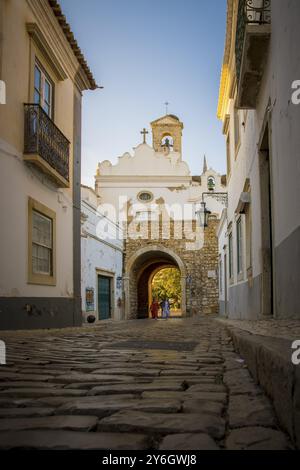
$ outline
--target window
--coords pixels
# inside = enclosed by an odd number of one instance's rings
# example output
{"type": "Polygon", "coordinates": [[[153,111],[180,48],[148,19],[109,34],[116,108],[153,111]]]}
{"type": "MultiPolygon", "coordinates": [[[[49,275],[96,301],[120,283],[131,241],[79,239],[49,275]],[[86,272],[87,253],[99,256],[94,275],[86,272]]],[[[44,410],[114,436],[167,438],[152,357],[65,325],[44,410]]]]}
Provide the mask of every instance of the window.
{"type": "Polygon", "coordinates": [[[28,229],[29,234],[28,239],[28,265],[29,283],[55,285],[55,213],[49,209],[33,199],[29,198],[29,208],[28,219],[29,225],[28,229]]]}
{"type": "Polygon", "coordinates": [[[34,72],[34,103],[38,104],[42,107],[49,117],[53,117],[53,84],[40,65],[36,62],[34,72]]]}
{"type": "Polygon", "coordinates": [[[238,151],[240,142],[240,121],[239,110],[236,108],[234,108],[234,139],[236,156],[238,151]]]}
{"type": "Polygon", "coordinates": [[[245,208],[245,219],[246,239],[246,267],[248,271],[252,266],[252,223],[251,210],[251,206],[249,203],[245,208]]]}
{"type": "Polygon", "coordinates": [[[243,272],[243,249],[242,230],[242,217],[240,216],[236,223],[237,243],[237,273],[240,274],[243,272]]]}
{"type": "Polygon", "coordinates": [[[153,200],[153,194],[151,192],[145,191],[143,191],[139,193],[137,197],[140,201],[145,202],[149,202],[153,200]]]}
{"type": "Polygon", "coordinates": [[[231,172],[231,161],[230,144],[230,135],[229,132],[227,138],[226,143],[226,147],[227,165],[227,176],[229,176],[231,172]]]}
{"type": "Polygon", "coordinates": [[[32,272],[35,274],[45,274],[49,276],[52,275],[52,232],[53,228],[52,219],[44,216],[37,211],[33,210],[32,215],[32,272]]]}
{"type": "Polygon", "coordinates": [[[232,281],[233,277],[233,241],[232,232],[230,232],[228,238],[229,256],[229,277],[232,281]]]}
{"type": "Polygon", "coordinates": [[[137,212],[136,213],[136,221],[142,222],[143,221],[148,221],[149,219],[150,212],[146,211],[139,211],[137,212]]]}
{"type": "Polygon", "coordinates": [[[210,191],[214,191],[215,187],[215,180],[213,176],[209,176],[207,180],[207,184],[209,192],[210,191]]]}
{"type": "Polygon", "coordinates": [[[171,135],[167,135],[163,137],[161,142],[161,146],[169,147],[173,147],[174,145],[174,140],[172,136],[171,135]]]}

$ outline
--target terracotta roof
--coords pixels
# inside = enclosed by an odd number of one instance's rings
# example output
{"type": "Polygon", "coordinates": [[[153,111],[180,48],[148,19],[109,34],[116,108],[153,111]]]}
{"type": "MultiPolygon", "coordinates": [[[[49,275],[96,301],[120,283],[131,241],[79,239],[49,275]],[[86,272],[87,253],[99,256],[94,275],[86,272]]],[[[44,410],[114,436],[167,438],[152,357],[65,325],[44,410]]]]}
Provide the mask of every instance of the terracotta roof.
{"type": "Polygon", "coordinates": [[[89,67],[80,49],[72,31],[69,24],[67,23],[66,18],[62,11],[60,6],[57,0],[47,0],[62,30],[74,53],[88,80],[90,85],[90,89],[94,90],[94,89],[98,88],[97,84],[89,67]]]}

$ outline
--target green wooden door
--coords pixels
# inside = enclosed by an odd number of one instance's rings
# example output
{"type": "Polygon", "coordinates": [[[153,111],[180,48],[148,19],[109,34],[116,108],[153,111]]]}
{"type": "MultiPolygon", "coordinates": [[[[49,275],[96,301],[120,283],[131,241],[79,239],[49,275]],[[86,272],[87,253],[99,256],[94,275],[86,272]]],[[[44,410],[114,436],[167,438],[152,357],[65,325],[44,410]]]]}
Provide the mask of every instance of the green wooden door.
{"type": "Polygon", "coordinates": [[[111,314],[111,280],[109,277],[98,275],[98,316],[99,320],[102,320],[110,318],[111,314]]]}

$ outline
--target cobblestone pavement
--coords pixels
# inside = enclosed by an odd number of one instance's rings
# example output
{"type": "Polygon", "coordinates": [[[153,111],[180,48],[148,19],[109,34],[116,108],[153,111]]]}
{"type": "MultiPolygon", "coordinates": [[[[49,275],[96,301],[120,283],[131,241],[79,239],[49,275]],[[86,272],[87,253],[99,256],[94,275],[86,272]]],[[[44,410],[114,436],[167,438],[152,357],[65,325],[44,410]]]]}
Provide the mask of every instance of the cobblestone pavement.
{"type": "Polygon", "coordinates": [[[0,366],[0,448],[73,449],[166,449],[170,450],[237,449],[285,449],[291,447],[286,435],[278,428],[272,405],[262,391],[252,380],[244,363],[233,350],[232,344],[223,324],[211,318],[194,317],[189,319],[145,320],[126,322],[105,322],[94,326],[56,331],[0,333],[7,346],[7,366],[0,366]]]}

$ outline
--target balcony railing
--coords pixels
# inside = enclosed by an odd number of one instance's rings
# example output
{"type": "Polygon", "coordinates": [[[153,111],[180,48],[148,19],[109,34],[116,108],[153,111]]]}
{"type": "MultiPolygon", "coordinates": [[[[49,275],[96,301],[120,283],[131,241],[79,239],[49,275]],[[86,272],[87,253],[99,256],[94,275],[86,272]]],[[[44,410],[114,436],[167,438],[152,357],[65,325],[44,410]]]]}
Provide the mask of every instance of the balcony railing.
{"type": "MultiPolygon", "coordinates": [[[[237,83],[239,84],[241,78],[243,59],[245,55],[245,46],[248,32],[257,39],[261,34],[261,40],[264,41],[266,37],[264,34],[267,25],[271,25],[271,0],[239,0],[237,21],[236,42],[235,46],[237,83]]],[[[260,44],[256,43],[256,55],[259,57],[263,51],[259,51],[260,48],[260,44]]],[[[264,43],[262,41],[261,46],[264,47],[264,43]]],[[[252,56],[250,61],[251,63],[253,58],[252,56]]]]}
{"type": "Polygon", "coordinates": [[[24,159],[38,165],[44,171],[54,178],[59,186],[69,186],[69,150],[70,142],[53,122],[39,104],[24,104],[25,113],[24,132],[24,159]]]}
{"type": "Polygon", "coordinates": [[[240,76],[240,72],[242,59],[244,39],[246,30],[246,26],[249,24],[258,25],[271,24],[271,0],[239,0],[238,15],[237,23],[236,44],[236,63],[237,79],[239,80],[240,76]]]}

